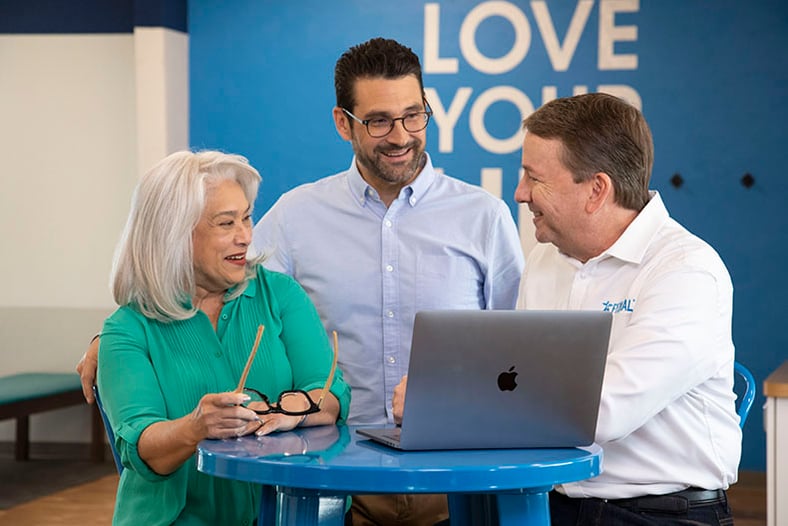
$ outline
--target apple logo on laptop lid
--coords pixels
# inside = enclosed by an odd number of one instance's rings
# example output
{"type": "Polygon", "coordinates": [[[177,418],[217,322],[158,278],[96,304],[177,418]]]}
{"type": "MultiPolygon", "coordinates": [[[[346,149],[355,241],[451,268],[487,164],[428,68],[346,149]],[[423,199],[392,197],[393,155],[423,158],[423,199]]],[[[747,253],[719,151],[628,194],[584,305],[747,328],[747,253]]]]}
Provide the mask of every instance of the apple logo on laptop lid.
{"type": "Polygon", "coordinates": [[[500,373],[497,379],[498,388],[502,391],[513,391],[517,387],[516,378],[518,373],[514,371],[515,367],[514,365],[506,371],[500,373]]]}

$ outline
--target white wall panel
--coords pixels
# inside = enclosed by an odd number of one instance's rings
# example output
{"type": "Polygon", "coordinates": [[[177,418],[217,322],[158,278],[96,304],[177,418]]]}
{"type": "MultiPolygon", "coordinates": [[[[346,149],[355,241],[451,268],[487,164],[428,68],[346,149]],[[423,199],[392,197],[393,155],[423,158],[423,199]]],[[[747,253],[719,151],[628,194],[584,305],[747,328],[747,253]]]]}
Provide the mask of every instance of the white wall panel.
{"type": "MultiPolygon", "coordinates": [[[[126,216],[137,169],[133,53],[133,36],[125,35],[0,35],[0,143],[4,160],[0,173],[0,234],[4,247],[0,260],[0,273],[5,279],[0,291],[0,307],[107,307],[113,304],[107,285],[113,250],[126,216]]],[[[0,373],[7,369],[4,356],[0,362],[0,373]]]]}
{"type": "MultiPolygon", "coordinates": [[[[0,338],[4,342],[0,358],[0,375],[26,371],[71,371],[104,317],[115,307],[107,285],[113,252],[127,214],[132,190],[137,179],[134,68],[134,46],[132,34],[94,35],[0,35],[0,146],[3,162],[0,169],[0,212],[0,275],[4,277],[0,293],[0,338]]],[[[67,408],[31,418],[31,438],[35,441],[88,440],[89,407],[67,408]]],[[[13,420],[0,422],[0,440],[13,440],[13,420]]]]}
{"type": "Polygon", "coordinates": [[[189,148],[188,124],[189,101],[188,96],[188,35],[181,32],[163,28],[137,27],[134,31],[134,41],[136,76],[136,94],[139,135],[137,149],[140,174],[144,173],[156,162],[170,153],[189,148]]]}

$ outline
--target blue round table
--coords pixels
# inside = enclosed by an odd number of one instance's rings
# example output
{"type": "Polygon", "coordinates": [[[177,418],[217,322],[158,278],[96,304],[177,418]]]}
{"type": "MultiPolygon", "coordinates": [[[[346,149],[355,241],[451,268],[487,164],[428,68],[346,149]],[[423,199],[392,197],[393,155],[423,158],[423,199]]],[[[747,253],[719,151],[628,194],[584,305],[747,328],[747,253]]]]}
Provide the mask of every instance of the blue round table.
{"type": "Polygon", "coordinates": [[[374,443],[358,435],[353,426],[324,426],[296,430],[264,437],[251,436],[235,439],[202,441],[198,447],[198,470],[219,477],[263,484],[258,526],[289,525],[331,525],[342,526],[347,495],[369,493],[447,493],[449,498],[449,508],[452,526],[489,524],[497,514],[500,525],[550,525],[548,493],[555,484],[581,480],[596,476],[601,472],[602,449],[596,445],[586,448],[424,451],[404,452],[374,443]]]}

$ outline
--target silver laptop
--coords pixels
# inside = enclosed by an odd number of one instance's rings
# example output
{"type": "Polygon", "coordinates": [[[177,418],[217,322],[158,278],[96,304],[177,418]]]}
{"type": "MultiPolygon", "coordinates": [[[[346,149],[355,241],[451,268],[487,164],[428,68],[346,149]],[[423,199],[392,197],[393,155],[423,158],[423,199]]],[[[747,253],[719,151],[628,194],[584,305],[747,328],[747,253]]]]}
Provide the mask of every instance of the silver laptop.
{"type": "Polygon", "coordinates": [[[576,447],[592,444],[594,439],[612,318],[610,313],[595,311],[481,311],[450,310],[418,312],[415,319],[402,427],[358,428],[357,433],[387,445],[405,450],[480,449],[493,448],[576,447]]]}

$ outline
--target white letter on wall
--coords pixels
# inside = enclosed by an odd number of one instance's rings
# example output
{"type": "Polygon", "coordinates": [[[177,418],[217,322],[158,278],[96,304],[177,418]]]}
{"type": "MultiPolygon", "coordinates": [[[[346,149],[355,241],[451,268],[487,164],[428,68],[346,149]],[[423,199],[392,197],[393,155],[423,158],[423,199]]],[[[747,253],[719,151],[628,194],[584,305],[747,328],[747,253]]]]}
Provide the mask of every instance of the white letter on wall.
{"type": "Polygon", "coordinates": [[[461,87],[457,91],[449,107],[448,112],[444,109],[437,91],[433,88],[425,88],[425,94],[428,102],[433,112],[433,118],[439,130],[439,152],[444,153],[449,153],[453,152],[453,132],[460,115],[471,95],[472,89],[468,87],[461,87]]]}
{"type": "Polygon", "coordinates": [[[471,108],[469,122],[471,134],[479,145],[491,153],[508,154],[519,150],[522,145],[523,135],[519,125],[515,134],[506,139],[498,139],[490,135],[487,131],[484,124],[484,116],[489,106],[498,101],[507,101],[512,103],[519,109],[521,120],[534,111],[533,105],[529,98],[522,92],[510,86],[496,86],[482,93],[476,100],[471,108]]]}
{"type": "Polygon", "coordinates": [[[499,199],[502,198],[502,186],[503,170],[500,168],[491,168],[483,167],[481,170],[481,187],[499,199]]]}
{"type": "Polygon", "coordinates": [[[547,4],[544,0],[535,0],[530,3],[535,19],[553,67],[554,71],[567,71],[593,6],[593,0],[579,0],[565,37],[563,45],[559,43],[555,28],[552,21],[547,4]]]}
{"type": "Polygon", "coordinates": [[[424,73],[458,73],[458,62],[457,58],[439,58],[440,34],[440,6],[436,3],[427,3],[424,7],[424,65],[423,69],[424,73]]]}
{"type": "Polygon", "coordinates": [[[527,19],[520,9],[511,3],[503,1],[488,1],[480,4],[470,11],[462,23],[460,34],[460,46],[463,55],[470,65],[480,72],[490,74],[501,74],[512,70],[524,59],[530,46],[531,32],[527,19]],[[493,16],[501,16],[511,23],[515,32],[515,41],[508,53],[499,58],[493,59],[485,56],[478,50],[475,40],[475,35],[479,25],[486,19],[493,16]]]}
{"type": "Polygon", "coordinates": [[[624,26],[615,26],[615,13],[620,12],[637,12],[639,8],[639,0],[602,0],[600,4],[599,24],[598,59],[598,70],[635,70],[638,66],[638,54],[624,54],[616,55],[614,51],[615,41],[637,41],[638,28],[634,25],[624,26]]]}

